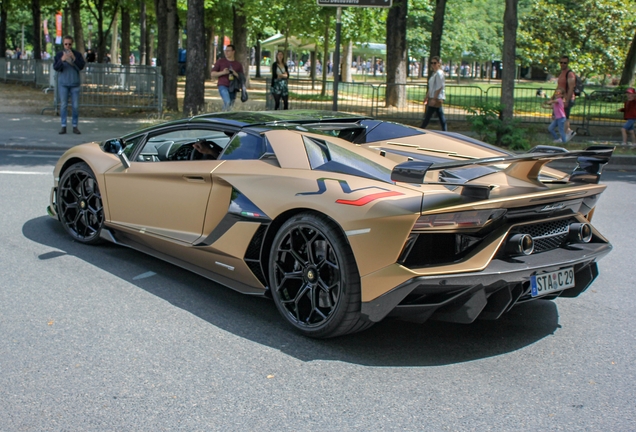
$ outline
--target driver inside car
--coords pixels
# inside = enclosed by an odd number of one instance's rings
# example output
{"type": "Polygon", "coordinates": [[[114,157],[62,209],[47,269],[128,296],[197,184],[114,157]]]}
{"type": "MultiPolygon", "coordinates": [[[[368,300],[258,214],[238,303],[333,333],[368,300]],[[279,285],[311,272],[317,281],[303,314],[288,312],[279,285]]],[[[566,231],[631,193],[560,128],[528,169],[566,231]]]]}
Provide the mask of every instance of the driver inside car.
{"type": "Polygon", "coordinates": [[[204,156],[204,159],[218,159],[219,156],[222,150],[222,147],[212,141],[204,140],[206,139],[201,139],[193,144],[193,148],[204,156]]]}

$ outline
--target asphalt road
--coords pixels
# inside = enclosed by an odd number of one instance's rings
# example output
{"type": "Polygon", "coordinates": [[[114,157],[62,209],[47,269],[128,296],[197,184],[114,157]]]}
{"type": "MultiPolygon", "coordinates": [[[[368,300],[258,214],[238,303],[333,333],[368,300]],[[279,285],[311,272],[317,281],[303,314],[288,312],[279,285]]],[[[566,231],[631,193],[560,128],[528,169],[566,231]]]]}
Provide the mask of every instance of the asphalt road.
{"type": "Polygon", "coordinates": [[[631,223],[636,212],[636,172],[608,172],[602,179],[608,185],[594,218],[594,224],[616,247],[600,264],[601,275],[590,289],[577,298],[534,302],[519,306],[499,320],[466,326],[431,322],[421,325],[387,320],[362,333],[323,342],[300,337],[284,324],[271,301],[243,296],[186,271],[131,250],[111,245],[92,247],[71,242],[59,223],[46,216],[54,162],[60,153],[0,149],[0,334],[0,431],[133,431],[358,430],[633,431],[636,427],[636,306],[634,291],[635,240],[631,223]]]}

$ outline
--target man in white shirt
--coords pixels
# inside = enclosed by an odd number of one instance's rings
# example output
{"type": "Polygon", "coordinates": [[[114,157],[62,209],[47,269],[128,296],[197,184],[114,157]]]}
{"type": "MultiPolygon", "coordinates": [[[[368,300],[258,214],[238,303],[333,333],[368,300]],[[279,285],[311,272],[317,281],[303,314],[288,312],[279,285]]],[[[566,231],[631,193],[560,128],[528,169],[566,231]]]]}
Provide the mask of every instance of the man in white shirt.
{"type": "Polygon", "coordinates": [[[434,72],[429,79],[427,95],[424,101],[426,107],[423,121],[420,127],[425,129],[433,115],[433,114],[437,114],[443,131],[447,131],[447,125],[443,110],[443,102],[445,98],[445,82],[444,73],[441,67],[441,59],[437,56],[433,56],[430,61],[430,65],[434,72]]]}

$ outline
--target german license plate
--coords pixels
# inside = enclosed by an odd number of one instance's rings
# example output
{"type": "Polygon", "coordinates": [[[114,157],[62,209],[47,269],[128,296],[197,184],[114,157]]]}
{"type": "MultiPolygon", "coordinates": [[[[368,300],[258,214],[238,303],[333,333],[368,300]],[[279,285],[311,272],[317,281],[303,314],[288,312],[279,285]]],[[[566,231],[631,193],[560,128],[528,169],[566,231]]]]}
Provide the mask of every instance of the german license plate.
{"type": "Polygon", "coordinates": [[[575,287],[574,273],[573,268],[566,268],[553,272],[540,274],[531,276],[531,296],[534,297],[540,296],[570,288],[575,287]]]}

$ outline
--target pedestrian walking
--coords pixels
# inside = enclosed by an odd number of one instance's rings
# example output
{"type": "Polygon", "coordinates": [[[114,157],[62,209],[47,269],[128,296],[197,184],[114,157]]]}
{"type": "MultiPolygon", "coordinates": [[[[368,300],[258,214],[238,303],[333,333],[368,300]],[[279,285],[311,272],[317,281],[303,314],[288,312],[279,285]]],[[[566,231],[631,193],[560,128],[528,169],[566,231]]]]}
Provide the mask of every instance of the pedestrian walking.
{"type": "Polygon", "coordinates": [[[567,141],[571,140],[576,133],[570,127],[570,113],[576,102],[576,98],[574,91],[576,84],[576,75],[569,67],[569,56],[562,56],[559,61],[561,72],[557,80],[557,88],[564,89],[564,96],[563,98],[565,115],[566,117],[565,126],[567,141]]]}
{"type": "Polygon", "coordinates": [[[57,85],[60,104],[61,129],[59,134],[65,134],[67,130],[67,120],[68,98],[71,97],[73,133],[77,134],[81,133],[78,128],[78,119],[80,87],[81,83],[80,72],[85,66],[85,60],[82,54],[72,49],[73,39],[71,36],[65,36],[63,40],[63,50],[56,54],[53,67],[57,72],[57,85]]]}
{"type": "Polygon", "coordinates": [[[445,99],[445,82],[444,73],[441,68],[441,59],[437,56],[431,57],[430,65],[434,72],[431,76],[428,82],[428,91],[424,103],[426,107],[423,121],[420,127],[425,128],[427,127],[433,115],[437,114],[442,130],[447,132],[447,125],[443,109],[443,103],[445,99]]]}
{"type": "Polygon", "coordinates": [[[243,72],[243,67],[241,63],[235,60],[235,49],[234,45],[230,44],[225,47],[225,58],[220,58],[214,65],[212,69],[211,76],[213,78],[218,78],[217,87],[222,100],[223,100],[223,111],[228,111],[233,107],[236,97],[237,91],[240,91],[241,87],[232,85],[232,92],[230,87],[231,81],[237,80],[240,78],[239,74],[243,72]]]}
{"type": "Polygon", "coordinates": [[[567,135],[565,128],[566,117],[564,107],[564,89],[561,88],[557,88],[554,93],[551,99],[543,103],[544,107],[553,109],[553,122],[549,125],[548,130],[552,136],[555,143],[563,143],[567,142],[567,135]],[[559,131],[559,135],[556,134],[555,130],[557,127],[559,131]]]}
{"type": "Polygon", "coordinates": [[[634,125],[636,121],[636,90],[633,88],[628,88],[626,91],[627,96],[627,100],[624,105],[625,106],[617,111],[624,113],[624,118],[626,121],[621,129],[623,145],[627,145],[628,144],[627,140],[628,132],[631,138],[631,146],[636,145],[636,136],[634,130],[634,125]]]}

